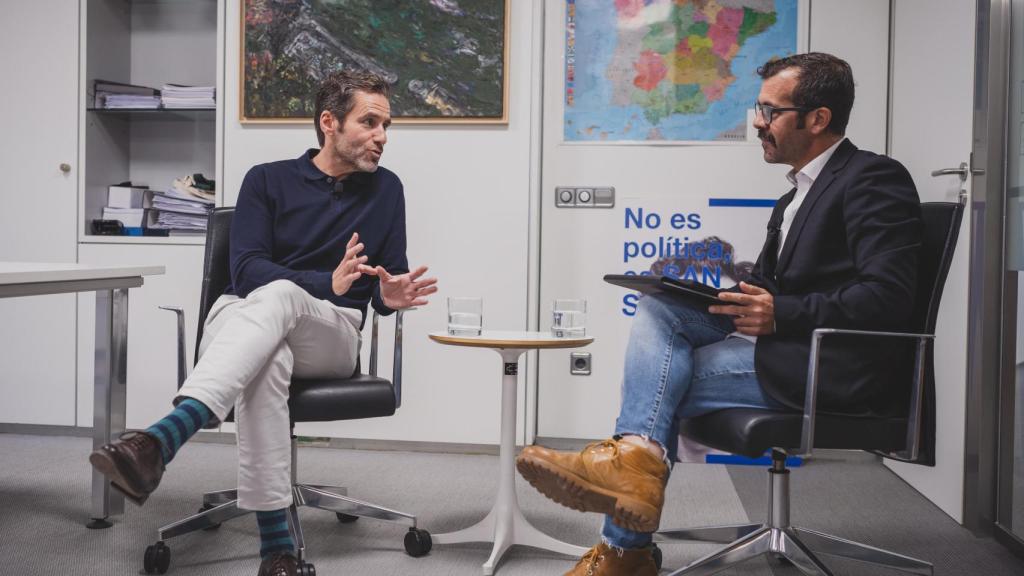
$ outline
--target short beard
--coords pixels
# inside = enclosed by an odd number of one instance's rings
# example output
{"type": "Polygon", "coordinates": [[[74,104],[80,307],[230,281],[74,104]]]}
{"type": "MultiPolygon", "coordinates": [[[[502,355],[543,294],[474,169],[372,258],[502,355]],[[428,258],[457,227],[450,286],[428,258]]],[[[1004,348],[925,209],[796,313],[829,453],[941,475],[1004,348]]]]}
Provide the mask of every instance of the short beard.
{"type": "Polygon", "coordinates": [[[356,168],[359,172],[374,173],[379,167],[379,162],[373,162],[372,160],[368,160],[360,159],[354,164],[356,168]]]}

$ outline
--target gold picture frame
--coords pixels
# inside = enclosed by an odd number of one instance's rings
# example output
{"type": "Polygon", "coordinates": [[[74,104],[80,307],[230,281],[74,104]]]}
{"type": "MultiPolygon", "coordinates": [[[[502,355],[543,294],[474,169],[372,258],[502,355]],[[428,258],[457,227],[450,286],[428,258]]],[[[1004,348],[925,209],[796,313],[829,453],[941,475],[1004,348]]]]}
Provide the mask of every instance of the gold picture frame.
{"type": "Polygon", "coordinates": [[[294,124],[312,122],[316,86],[328,71],[347,67],[372,70],[392,81],[391,112],[395,123],[424,124],[508,124],[508,77],[510,10],[511,0],[424,0],[414,3],[397,0],[300,0],[289,4],[264,0],[240,0],[239,95],[239,122],[247,124],[294,124]],[[349,32],[341,41],[341,28],[349,32]]]}

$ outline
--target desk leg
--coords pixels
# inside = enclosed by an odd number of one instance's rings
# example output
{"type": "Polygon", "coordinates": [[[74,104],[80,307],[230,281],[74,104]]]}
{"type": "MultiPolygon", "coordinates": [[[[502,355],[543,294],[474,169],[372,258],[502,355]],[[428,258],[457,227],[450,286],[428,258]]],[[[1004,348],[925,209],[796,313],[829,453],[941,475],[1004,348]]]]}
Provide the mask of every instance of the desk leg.
{"type": "Polygon", "coordinates": [[[501,436],[499,454],[499,484],[496,500],[490,512],[482,521],[468,528],[451,533],[434,535],[432,540],[438,544],[445,544],[465,542],[494,542],[491,554],[482,567],[484,576],[490,576],[508,549],[514,545],[525,545],[574,556],[581,556],[588,549],[556,540],[531,525],[522,514],[515,490],[515,447],[518,359],[525,350],[517,349],[499,349],[503,362],[501,414],[501,436]]]}
{"type": "MultiPolygon", "coordinates": [[[[125,430],[126,424],[126,370],[127,348],[128,288],[100,291],[96,292],[96,315],[93,424],[93,449],[97,449],[125,430]]],[[[112,526],[108,516],[124,513],[124,499],[122,495],[112,490],[107,479],[94,470],[92,476],[91,520],[86,526],[90,528],[106,528],[112,526]]]]}

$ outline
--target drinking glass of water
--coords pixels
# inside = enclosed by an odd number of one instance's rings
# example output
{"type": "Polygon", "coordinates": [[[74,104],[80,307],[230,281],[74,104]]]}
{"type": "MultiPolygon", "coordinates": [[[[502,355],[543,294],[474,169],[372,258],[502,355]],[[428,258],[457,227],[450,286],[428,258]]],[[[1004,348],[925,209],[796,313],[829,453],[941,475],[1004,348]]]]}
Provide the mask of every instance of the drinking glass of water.
{"type": "Polygon", "coordinates": [[[482,297],[448,297],[448,334],[455,336],[480,336],[482,328],[482,297]]]}
{"type": "Polygon", "coordinates": [[[552,309],[552,322],[551,331],[553,336],[557,337],[574,338],[583,337],[585,333],[586,307],[586,300],[580,299],[554,299],[552,309]]]}

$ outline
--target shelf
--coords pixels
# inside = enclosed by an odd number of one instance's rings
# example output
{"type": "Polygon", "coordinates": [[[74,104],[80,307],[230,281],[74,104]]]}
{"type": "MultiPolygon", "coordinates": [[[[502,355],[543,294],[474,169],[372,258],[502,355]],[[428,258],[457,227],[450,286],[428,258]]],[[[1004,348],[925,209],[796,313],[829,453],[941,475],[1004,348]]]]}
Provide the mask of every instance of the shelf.
{"type": "Polygon", "coordinates": [[[117,109],[95,108],[86,108],[87,112],[103,115],[128,115],[133,116],[166,117],[178,115],[192,117],[211,117],[216,113],[216,108],[178,108],[168,109],[164,108],[154,109],[117,109]]]}
{"type": "Polygon", "coordinates": [[[225,101],[221,98],[188,101],[202,108],[149,107],[105,108],[93,93],[97,79],[158,88],[169,82],[194,86],[214,86],[217,94],[222,93],[221,63],[223,59],[224,2],[220,0],[79,0],[82,36],[80,45],[79,96],[80,125],[79,156],[81,160],[77,242],[79,246],[115,246],[204,245],[206,236],[93,236],[91,222],[102,217],[110,184],[127,181],[148,185],[155,190],[169,187],[174,180],[188,174],[201,173],[216,181],[223,166],[220,157],[220,118],[225,101]]]}
{"type": "Polygon", "coordinates": [[[201,245],[205,243],[205,236],[113,236],[84,235],[79,237],[79,244],[118,244],[141,245],[201,245]]]}

